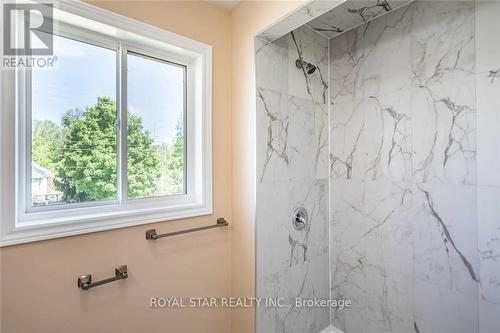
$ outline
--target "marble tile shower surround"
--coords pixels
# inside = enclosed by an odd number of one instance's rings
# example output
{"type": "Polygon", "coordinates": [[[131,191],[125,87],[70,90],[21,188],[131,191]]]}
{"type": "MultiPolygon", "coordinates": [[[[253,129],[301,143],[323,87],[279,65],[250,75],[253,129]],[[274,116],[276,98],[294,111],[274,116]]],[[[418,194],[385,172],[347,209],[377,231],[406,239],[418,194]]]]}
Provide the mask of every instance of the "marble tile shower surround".
{"type": "Polygon", "coordinates": [[[260,39],[256,39],[257,95],[257,236],[257,297],[284,298],[291,307],[283,308],[258,307],[257,312],[257,332],[319,332],[330,324],[329,309],[294,307],[295,297],[310,298],[329,298],[329,283],[328,220],[328,186],[329,123],[328,112],[328,41],[308,27],[304,26],[270,43],[260,39]],[[298,207],[306,207],[310,219],[305,229],[299,231],[292,228],[291,212],[298,207]],[[317,69],[311,76],[295,65],[296,59],[312,63],[317,69]]]}
{"type": "MultiPolygon", "coordinates": [[[[257,308],[257,332],[319,332],[330,323],[347,333],[369,332],[500,333],[500,162],[500,1],[416,1],[341,33],[314,30],[314,23],[339,24],[332,13],[327,13],[277,39],[256,39],[257,185],[257,297],[283,297],[291,302],[295,298],[349,298],[354,306],[341,311],[299,308],[257,308]],[[291,224],[291,212],[298,206],[306,207],[311,221],[305,231],[295,231],[291,224]],[[294,66],[297,58],[313,64],[319,68],[310,76],[294,66]]],[[[375,6],[364,13],[376,15],[381,6],[375,6]]]]}
{"type": "Polygon", "coordinates": [[[330,248],[332,297],[352,298],[354,306],[346,311],[332,311],[333,325],[346,332],[500,332],[499,310],[500,276],[500,198],[498,185],[500,146],[500,105],[496,75],[500,62],[499,42],[497,17],[500,12],[500,2],[417,1],[329,40],[330,44],[330,248]]]}

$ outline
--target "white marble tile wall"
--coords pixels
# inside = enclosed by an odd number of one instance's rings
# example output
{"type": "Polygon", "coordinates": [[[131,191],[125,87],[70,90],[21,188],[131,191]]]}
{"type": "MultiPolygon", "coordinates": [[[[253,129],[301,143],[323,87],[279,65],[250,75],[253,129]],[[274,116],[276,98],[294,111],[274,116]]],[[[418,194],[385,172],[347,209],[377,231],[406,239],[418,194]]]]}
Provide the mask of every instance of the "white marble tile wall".
{"type": "Polygon", "coordinates": [[[329,259],[328,207],[329,203],[328,162],[329,147],[328,86],[328,41],[308,27],[304,26],[272,42],[256,39],[257,86],[256,90],[257,130],[257,212],[256,217],[257,297],[268,298],[284,298],[287,307],[268,307],[261,305],[257,310],[257,332],[264,333],[281,332],[318,333],[330,324],[329,308],[313,308],[295,307],[295,297],[329,299],[329,259]],[[309,217],[305,230],[295,230],[292,225],[292,213],[298,207],[305,207],[309,217]],[[309,74],[295,65],[297,59],[316,65],[315,73],[309,74]]]}
{"type": "MultiPolygon", "coordinates": [[[[314,19],[324,13],[342,4],[346,0],[313,0],[315,1],[310,1],[305,5],[297,9],[282,19],[279,23],[268,28],[263,32],[256,36],[263,41],[272,42],[281,37],[288,34],[291,31],[300,27],[309,21],[314,19]]],[[[370,0],[374,2],[379,0],[370,0]]]]}
{"type": "Polygon", "coordinates": [[[335,37],[344,32],[369,21],[390,11],[392,11],[414,0],[348,0],[338,6],[309,22],[306,24],[310,27],[327,38],[335,37]]]}
{"type": "Polygon", "coordinates": [[[325,308],[303,307],[299,307],[295,306],[295,300],[297,297],[305,299],[328,299],[329,295],[329,277],[327,269],[328,267],[328,252],[319,256],[313,257],[302,263],[296,265],[284,270],[278,271],[272,273],[261,277],[257,276],[257,297],[261,297],[275,299],[282,299],[284,306],[268,306],[262,305],[257,308],[257,314],[256,331],[266,333],[280,332],[295,333],[313,332],[318,333],[330,324],[329,310],[325,308]]]}
{"type": "Polygon", "coordinates": [[[478,112],[477,117],[477,181],[479,185],[500,187],[500,96],[500,43],[500,22],[498,18],[500,13],[500,1],[476,1],[476,18],[475,22],[476,32],[476,94],[478,112]]]}
{"type": "Polygon", "coordinates": [[[491,333],[500,331],[500,158],[500,9],[499,1],[418,1],[330,39],[330,219],[331,295],[352,298],[354,305],[349,310],[332,312],[332,324],[346,332],[418,332],[422,333],[461,332],[491,333]]]}
{"type": "Polygon", "coordinates": [[[500,14],[500,1],[477,1],[475,26],[476,34],[476,90],[477,112],[477,182],[479,186],[477,190],[478,216],[478,243],[480,266],[480,298],[479,303],[480,333],[488,333],[500,331],[500,261],[500,93],[500,22],[498,18],[500,14]]]}
{"type": "Polygon", "coordinates": [[[331,252],[331,269],[332,297],[351,299],[353,306],[345,310],[337,310],[332,313],[333,325],[345,332],[408,332],[413,330],[413,324],[411,296],[413,287],[411,277],[408,272],[412,257],[412,235],[407,223],[411,207],[411,189],[405,183],[368,182],[352,180],[333,180],[331,201],[332,217],[331,252]]]}

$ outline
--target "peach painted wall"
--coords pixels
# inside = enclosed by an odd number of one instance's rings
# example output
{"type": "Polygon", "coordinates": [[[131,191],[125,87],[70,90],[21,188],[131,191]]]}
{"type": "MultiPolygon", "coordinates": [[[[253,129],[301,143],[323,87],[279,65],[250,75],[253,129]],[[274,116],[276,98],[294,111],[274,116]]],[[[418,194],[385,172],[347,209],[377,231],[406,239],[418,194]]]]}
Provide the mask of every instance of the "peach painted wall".
{"type": "MultiPolygon", "coordinates": [[[[232,170],[233,220],[235,221],[232,230],[231,250],[233,254],[231,262],[232,268],[232,294],[243,297],[255,297],[255,211],[256,203],[255,116],[255,84],[254,79],[255,73],[254,40],[255,35],[300,5],[305,1],[243,1],[231,12],[232,52],[232,147],[232,170]]],[[[247,310],[233,310],[231,329],[233,333],[246,333],[255,332],[255,313],[253,309],[247,310]]]]}
{"type": "Polygon", "coordinates": [[[211,310],[189,309],[170,310],[149,308],[150,297],[173,296],[191,297],[228,296],[230,291],[230,229],[211,230],[152,242],[144,240],[144,230],[154,227],[164,232],[177,230],[203,224],[213,224],[217,217],[224,216],[232,223],[231,208],[231,60],[230,13],[208,3],[187,1],[182,2],[160,1],[102,1],[93,4],[208,44],[213,45],[213,145],[214,215],[210,216],[122,229],[2,248],[0,252],[1,266],[1,333],[70,333],[87,332],[134,333],[171,332],[176,333],[209,332],[230,333],[230,310],[211,310]],[[130,273],[129,279],[83,292],[76,287],[77,276],[84,273],[92,273],[95,280],[112,276],[114,265],[128,264],[130,273]]]}

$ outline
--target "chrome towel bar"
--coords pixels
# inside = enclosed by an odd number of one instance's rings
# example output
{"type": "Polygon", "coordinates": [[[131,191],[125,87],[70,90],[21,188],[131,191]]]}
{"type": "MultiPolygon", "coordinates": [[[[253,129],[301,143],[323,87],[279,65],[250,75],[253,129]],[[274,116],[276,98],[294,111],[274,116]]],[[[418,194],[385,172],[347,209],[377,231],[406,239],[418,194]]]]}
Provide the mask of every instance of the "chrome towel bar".
{"type": "Polygon", "coordinates": [[[122,265],[115,268],[115,277],[113,277],[106,279],[94,282],[92,282],[91,274],[87,274],[83,275],[78,278],[78,287],[84,290],[87,290],[94,287],[105,284],[123,279],[126,279],[128,276],[127,265],[122,265]]]}
{"type": "Polygon", "coordinates": [[[212,225],[195,228],[184,230],[169,233],[159,234],[156,233],[156,229],[151,229],[146,231],[146,239],[149,240],[155,240],[159,238],[168,237],[182,234],[194,232],[209,229],[220,227],[228,226],[229,225],[227,221],[223,218],[218,218],[216,224],[212,225]]]}

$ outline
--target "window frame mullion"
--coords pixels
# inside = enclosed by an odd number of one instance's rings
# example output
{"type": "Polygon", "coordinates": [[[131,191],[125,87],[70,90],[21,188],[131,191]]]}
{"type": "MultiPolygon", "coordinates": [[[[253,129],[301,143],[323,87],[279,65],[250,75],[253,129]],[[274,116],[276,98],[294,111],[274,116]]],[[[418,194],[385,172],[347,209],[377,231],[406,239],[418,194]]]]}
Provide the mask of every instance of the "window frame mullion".
{"type": "Polygon", "coordinates": [[[32,69],[19,69],[18,72],[19,85],[21,93],[19,97],[20,103],[17,116],[20,127],[18,139],[21,148],[19,152],[20,163],[18,167],[21,171],[19,182],[24,185],[23,187],[24,191],[20,193],[22,195],[19,199],[21,212],[29,211],[32,205],[32,136],[32,69]]]}
{"type": "Polygon", "coordinates": [[[118,193],[120,205],[124,205],[128,200],[128,179],[127,174],[128,174],[127,133],[128,124],[127,113],[127,49],[121,42],[118,49],[117,74],[118,78],[117,87],[117,100],[119,101],[117,106],[119,123],[119,133],[118,137],[119,147],[119,154],[117,154],[118,160],[118,179],[119,183],[118,188],[118,193]]]}

